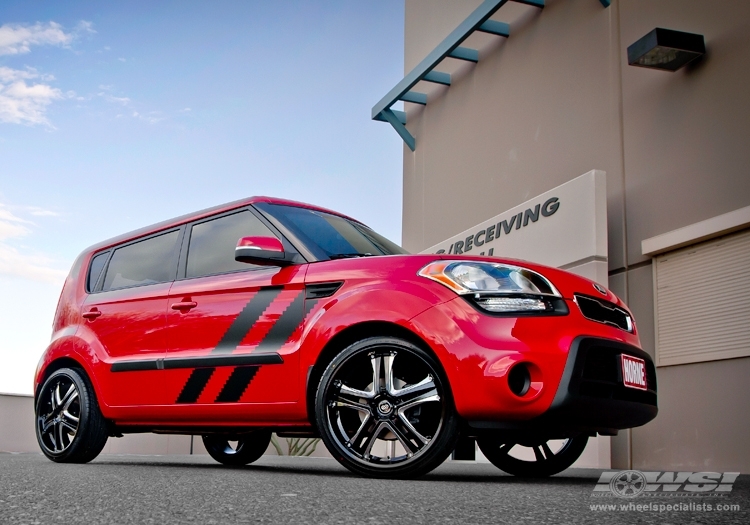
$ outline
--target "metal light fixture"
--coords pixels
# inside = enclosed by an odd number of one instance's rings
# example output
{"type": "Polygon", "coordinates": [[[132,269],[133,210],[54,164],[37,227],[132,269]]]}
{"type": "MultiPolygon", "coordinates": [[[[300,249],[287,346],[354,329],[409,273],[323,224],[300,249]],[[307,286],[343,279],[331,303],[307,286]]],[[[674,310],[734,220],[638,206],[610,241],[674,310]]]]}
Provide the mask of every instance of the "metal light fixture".
{"type": "Polygon", "coordinates": [[[627,51],[629,65],[671,71],[675,71],[706,53],[703,35],[684,32],[661,28],[656,28],[628,47],[627,51]]]}

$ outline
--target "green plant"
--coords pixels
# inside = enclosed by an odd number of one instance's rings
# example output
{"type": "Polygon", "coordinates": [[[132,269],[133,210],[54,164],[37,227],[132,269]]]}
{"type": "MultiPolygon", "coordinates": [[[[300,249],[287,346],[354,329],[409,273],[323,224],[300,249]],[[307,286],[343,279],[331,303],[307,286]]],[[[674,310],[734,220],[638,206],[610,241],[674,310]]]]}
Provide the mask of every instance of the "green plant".
{"type": "MultiPolygon", "coordinates": [[[[320,438],[287,438],[287,455],[292,456],[310,456],[315,450],[320,438]]],[[[277,434],[272,434],[271,443],[275,449],[278,455],[285,455],[280,443],[277,434]]]]}

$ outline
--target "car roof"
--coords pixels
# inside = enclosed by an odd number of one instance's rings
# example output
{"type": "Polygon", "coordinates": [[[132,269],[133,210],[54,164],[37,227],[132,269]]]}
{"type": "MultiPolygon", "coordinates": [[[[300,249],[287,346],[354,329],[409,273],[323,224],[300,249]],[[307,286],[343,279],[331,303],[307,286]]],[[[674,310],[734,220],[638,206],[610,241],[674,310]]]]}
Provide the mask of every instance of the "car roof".
{"type": "Polygon", "coordinates": [[[247,206],[253,204],[264,203],[299,207],[335,215],[360,224],[363,223],[341,213],[321,207],[296,201],[263,196],[253,196],[193,212],[137,229],[100,242],[87,248],[85,252],[90,253],[152,233],[176,227],[189,222],[247,206]]]}

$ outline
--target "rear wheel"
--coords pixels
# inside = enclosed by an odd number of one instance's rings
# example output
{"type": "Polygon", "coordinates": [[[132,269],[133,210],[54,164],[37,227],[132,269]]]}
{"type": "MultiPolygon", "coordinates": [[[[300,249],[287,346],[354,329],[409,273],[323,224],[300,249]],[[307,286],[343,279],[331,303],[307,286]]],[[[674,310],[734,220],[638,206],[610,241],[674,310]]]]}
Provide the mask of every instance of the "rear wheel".
{"type": "Polygon", "coordinates": [[[93,387],[83,371],[70,368],[63,368],[52,373],[40,390],[36,403],[36,436],[42,452],[52,461],[64,463],[85,463],[94,459],[104,447],[108,438],[108,430],[106,421],[100,411],[93,387]]]}
{"type": "Polygon", "coordinates": [[[329,451],[343,466],[360,475],[385,478],[411,478],[427,473],[443,462],[454,448],[458,434],[458,423],[447,383],[438,364],[431,355],[409,342],[393,337],[373,337],[354,343],[339,354],[327,367],[318,386],[315,403],[316,422],[322,438],[329,451]]]}
{"type": "Polygon", "coordinates": [[[235,436],[220,434],[202,435],[204,445],[209,455],[218,462],[226,465],[235,466],[245,465],[253,462],[257,460],[264,454],[271,440],[271,430],[260,429],[252,432],[235,436]]]}
{"type": "Polygon", "coordinates": [[[498,468],[510,474],[521,477],[546,477],[563,471],[571,466],[581,455],[588,441],[588,436],[583,435],[562,440],[532,439],[515,441],[493,436],[485,436],[477,439],[477,444],[484,455],[498,468]]]}

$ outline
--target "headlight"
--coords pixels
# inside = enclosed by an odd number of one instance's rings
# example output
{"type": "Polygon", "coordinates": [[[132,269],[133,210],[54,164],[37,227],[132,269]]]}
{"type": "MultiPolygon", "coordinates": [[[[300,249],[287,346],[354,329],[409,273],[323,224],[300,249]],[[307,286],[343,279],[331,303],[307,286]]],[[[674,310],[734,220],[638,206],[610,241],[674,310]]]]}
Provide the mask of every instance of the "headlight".
{"type": "Polygon", "coordinates": [[[419,271],[419,275],[436,281],[455,291],[459,295],[470,296],[473,303],[485,310],[493,313],[532,312],[554,312],[563,313],[559,309],[564,307],[564,301],[560,300],[561,296],[551,282],[538,273],[523,267],[498,263],[459,261],[437,261],[427,265],[419,271]]]}

